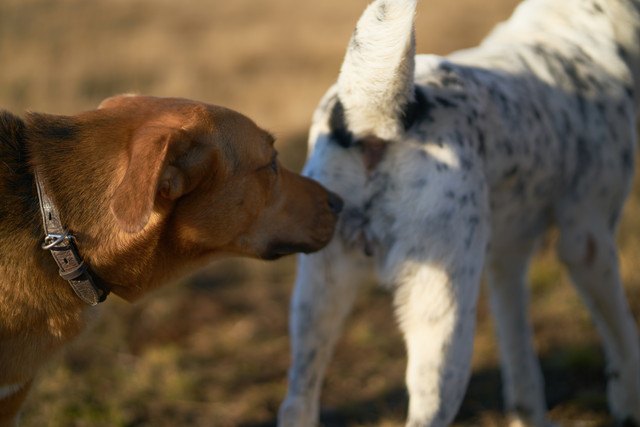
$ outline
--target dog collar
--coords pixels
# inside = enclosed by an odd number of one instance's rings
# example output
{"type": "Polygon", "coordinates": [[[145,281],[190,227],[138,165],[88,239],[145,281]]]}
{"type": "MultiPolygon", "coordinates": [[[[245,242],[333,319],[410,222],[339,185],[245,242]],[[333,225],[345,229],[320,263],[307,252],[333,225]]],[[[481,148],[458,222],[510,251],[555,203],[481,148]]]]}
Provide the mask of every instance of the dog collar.
{"type": "Polygon", "coordinates": [[[56,206],[46,193],[40,177],[36,170],[34,174],[45,236],[44,241],[41,245],[42,249],[50,251],[59,268],[59,275],[67,281],[77,296],[87,304],[93,306],[105,300],[111,290],[104,284],[99,284],[98,280],[92,276],[87,265],[79,254],[75,242],[75,237],[63,226],[56,206]]]}

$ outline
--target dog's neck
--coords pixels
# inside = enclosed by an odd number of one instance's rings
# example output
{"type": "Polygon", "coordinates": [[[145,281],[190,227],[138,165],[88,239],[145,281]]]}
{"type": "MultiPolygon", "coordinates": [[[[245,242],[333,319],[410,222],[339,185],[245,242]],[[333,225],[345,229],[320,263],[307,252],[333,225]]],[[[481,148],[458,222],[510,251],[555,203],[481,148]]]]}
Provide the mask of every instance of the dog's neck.
{"type": "MultiPolygon", "coordinates": [[[[0,243],[3,249],[2,261],[8,267],[0,280],[0,291],[8,292],[15,286],[31,288],[41,304],[51,304],[56,301],[65,306],[63,312],[68,312],[84,307],[84,303],[75,295],[66,282],[59,277],[57,267],[49,252],[39,248],[44,236],[33,172],[33,168],[37,167],[47,192],[58,208],[62,222],[75,235],[80,254],[98,276],[112,287],[112,292],[129,300],[137,298],[151,283],[156,282],[154,275],[164,273],[162,266],[176,264],[157,257],[157,246],[163,244],[161,235],[154,232],[153,222],[143,234],[131,235],[119,229],[109,210],[110,197],[124,172],[122,168],[127,163],[120,157],[128,155],[124,147],[105,147],[105,144],[126,144],[128,139],[127,131],[107,139],[84,133],[69,117],[30,114],[25,123],[21,119],[8,113],[0,113],[0,190],[4,201],[0,209],[1,226],[0,243]]],[[[84,120],[96,120],[92,129],[113,129],[106,123],[96,123],[105,120],[103,115],[94,117],[90,114],[84,120]]]]}
{"type": "Polygon", "coordinates": [[[84,113],[73,117],[30,115],[27,121],[27,143],[31,162],[36,165],[46,188],[59,210],[61,220],[76,238],[80,254],[93,270],[110,288],[112,293],[128,300],[135,300],[148,290],[158,286],[166,281],[159,278],[173,277],[181,271],[178,267],[187,264],[183,254],[177,253],[163,233],[169,229],[162,224],[170,219],[161,203],[152,214],[149,222],[141,232],[132,234],[122,230],[111,212],[110,205],[113,196],[127,169],[131,129],[115,126],[114,121],[122,121],[122,117],[112,116],[105,111],[84,113]],[[85,126],[77,127],[73,120],[84,120],[85,126]]]}
{"type": "Polygon", "coordinates": [[[26,127],[22,120],[6,112],[0,112],[0,183],[0,192],[3,202],[0,206],[0,243],[2,250],[2,258],[3,273],[0,279],[0,292],[10,292],[14,286],[24,287],[25,279],[42,282],[44,289],[50,281],[47,278],[50,272],[56,273],[56,268],[46,261],[46,254],[39,247],[44,234],[39,212],[39,207],[33,172],[29,160],[29,155],[26,142],[26,127]],[[25,264],[43,267],[41,268],[24,268],[25,264]],[[29,271],[29,279],[23,273],[24,271],[29,271]]]}
{"type": "Polygon", "coordinates": [[[139,292],[136,287],[144,288],[153,272],[157,270],[155,252],[160,236],[148,238],[154,234],[148,230],[140,235],[132,235],[121,230],[110,211],[110,200],[125,171],[127,151],[125,144],[129,141],[128,131],[109,124],[110,118],[104,114],[89,113],[82,115],[82,120],[91,122],[91,126],[77,126],[77,116],[69,117],[30,114],[27,119],[26,142],[31,163],[37,168],[47,192],[58,208],[61,220],[75,237],[80,254],[96,274],[112,288],[112,292],[127,299],[134,299],[139,292]],[[126,250],[135,253],[135,261],[127,257],[126,250]],[[87,133],[87,128],[99,134],[87,133]],[[104,133],[110,133],[105,139],[104,133]]]}
{"type": "Polygon", "coordinates": [[[29,161],[26,140],[26,128],[23,121],[8,113],[0,112],[0,191],[3,202],[0,206],[0,246],[2,253],[0,260],[0,293],[4,303],[0,305],[0,367],[0,384],[23,381],[31,378],[40,362],[50,356],[54,350],[81,332],[87,320],[86,305],[60,280],[57,267],[50,254],[41,249],[40,245],[44,236],[41,221],[35,184],[29,161]],[[18,347],[34,345],[27,333],[40,337],[38,343],[43,346],[36,351],[27,353],[21,352],[20,361],[14,357],[18,347]],[[10,353],[4,349],[13,349],[10,353]]]}

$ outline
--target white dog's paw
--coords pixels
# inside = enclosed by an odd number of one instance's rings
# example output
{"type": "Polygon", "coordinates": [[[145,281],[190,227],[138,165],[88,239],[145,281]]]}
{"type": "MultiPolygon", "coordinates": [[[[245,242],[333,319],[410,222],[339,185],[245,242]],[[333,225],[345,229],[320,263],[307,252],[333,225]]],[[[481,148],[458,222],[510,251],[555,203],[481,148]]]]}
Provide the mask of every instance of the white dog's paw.
{"type": "Polygon", "coordinates": [[[287,398],[281,405],[278,412],[278,427],[315,427],[319,424],[314,418],[312,412],[308,409],[306,404],[302,400],[296,399],[291,399],[287,398]]]}

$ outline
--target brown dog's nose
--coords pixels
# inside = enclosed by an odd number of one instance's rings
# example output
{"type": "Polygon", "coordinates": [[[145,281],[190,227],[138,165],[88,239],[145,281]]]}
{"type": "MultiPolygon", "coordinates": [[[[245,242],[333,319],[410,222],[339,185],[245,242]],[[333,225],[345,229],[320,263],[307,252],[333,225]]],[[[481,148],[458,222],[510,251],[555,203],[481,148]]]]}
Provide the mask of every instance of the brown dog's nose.
{"type": "Polygon", "coordinates": [[[341,212],[343,207],[344,203],[340,196],[332,192],[329,192],[328,201],[329,208],[330,208],[333,213],[338,214],[341,212]]]}

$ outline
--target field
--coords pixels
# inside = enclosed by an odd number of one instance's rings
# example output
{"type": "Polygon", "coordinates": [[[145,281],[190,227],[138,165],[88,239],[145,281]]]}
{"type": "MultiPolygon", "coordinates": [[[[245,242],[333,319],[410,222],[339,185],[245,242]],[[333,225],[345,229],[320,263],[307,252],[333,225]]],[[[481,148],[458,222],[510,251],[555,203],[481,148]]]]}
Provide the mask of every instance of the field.
{"type": "MultiPolygon", "coordinates": [[[[305,156],[306,127],[317,100],[336,77],[351,30],[368,1],[222,0],[1,0],[0,5],[0,107],[19,113],[29,110],[66,114],[92,108],[104,97],[123,92],[188,97],[224,105],[242,111],[276,134],[283,163],[300,170],[305,156]]],[[[110,297],[96,326],[43,369],[23,414],[23,426],[212,426],[273,427],[278,404],[285,393],[288,360],[287,310],[295,272],[294,257],[271,263],[237,260],[219,262],[132,305],[110,297]]],[[[531,273],[532,317],[536,332],[536,345],[544,367],[551,418],[566,426],[609,426],[604,389],[604,362],[599,340],[586,312],[553,254],[553,232],[543,241],[531,273]]],[[[329,371],[323,394],[322,424],[326,426],[402,426],[406,410],[406,394],[403,383],[405,360],[403,344],[392,316],[389,295],[372,285],[362,292],[329,371]]],[[[419,4],[417,24],[418,51],[442,54],[476,44],[495,23],[509,16],[516,0],[425,0],[419,4]]],[[[471,384],[456,426],[502,426],[499,374],[493,326],[483,294],[479,314],[471,384]]],[[[635,274],[640,262],[640,186],[639,182],[626,208],[620,234],[622,272],[636,319],[640,314],[640,278],[635,274]]]]}

